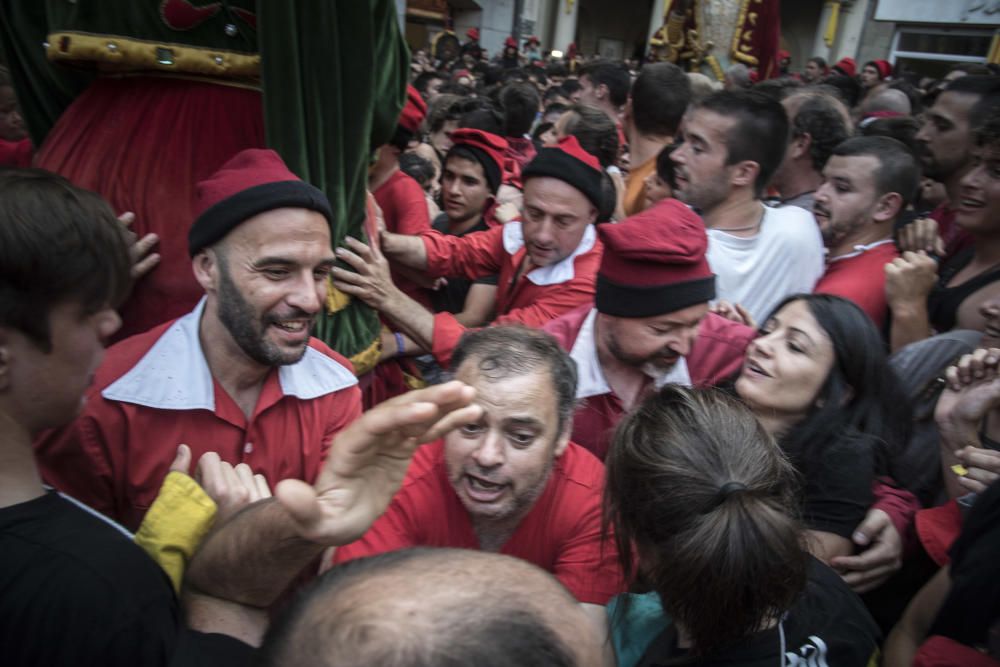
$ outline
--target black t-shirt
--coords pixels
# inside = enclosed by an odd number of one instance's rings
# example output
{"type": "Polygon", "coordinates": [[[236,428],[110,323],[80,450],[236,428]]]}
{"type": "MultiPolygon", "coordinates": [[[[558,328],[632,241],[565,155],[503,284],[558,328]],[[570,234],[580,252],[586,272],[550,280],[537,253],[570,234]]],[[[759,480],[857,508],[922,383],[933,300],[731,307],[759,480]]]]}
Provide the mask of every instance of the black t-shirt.
{"type": "Polygon", "coordinates": [[[676,627],[672,624],[653,641],[639,662],[637,667],[654,667],[660,665],[696,665],[700,667],[741,665],[747,667],[775,667],[779,665],[827,665],[839,667],[867,667],[880,642],[881,636],[878,628],[861,601],[835,573],[816,559],[811,559],[806,588],[779,625],[754,635],[742,643],[708,656],[694,657],[677,646],[676,627]]]}
{"type": "Polygon", "coordinates": [[[803,478],[802,499],[802,518],[807,527],[813,530],[828,532],[850,539],[856,527],[863,520],[868,509],[873,504],[872,484],[874,480],[874,443],[869,439],[860,436],[836,438],[822,446],[810,448],[804,452],[788,451],[789,455],[795,463],[803,478]]]}
{"type": "MultiPolygon", "coordinates": [[[[448,277],[446,286],[431,292],[432,302],[435,312],[460,313],[464,310],[466,298],[469,290],[473,284],[479,284],[498,285],[498,275],[491,275],[471,281],[460,277],[448,277]]],[[[460,234],[453,234],[449,231],[447,214],[442,213],[436,217],[432,224],[433,229],[446,234],[462,237],[475,232],[486,231],[490,228],[482,217],[476,225],[460,234]]]]}
{"type": "Polygon", "coordinates": [[[39,498],[0,510],[0,663],[9,667],[113,665],[167,665],[173,652],[180,626],[176,597],[164,572],[120,530],[51,491],[39,498]]]}
{"type": "Polygon", "coordinates": [[[931,629],[930,635],[941,635],[975,648],[985,648],[988,644],[989,629],[1000,619],[1000,482],[995,482],[977,498],[963,524],[961,534],[950,549],[951,565],[950,574],[952,586],[931,629]]]}

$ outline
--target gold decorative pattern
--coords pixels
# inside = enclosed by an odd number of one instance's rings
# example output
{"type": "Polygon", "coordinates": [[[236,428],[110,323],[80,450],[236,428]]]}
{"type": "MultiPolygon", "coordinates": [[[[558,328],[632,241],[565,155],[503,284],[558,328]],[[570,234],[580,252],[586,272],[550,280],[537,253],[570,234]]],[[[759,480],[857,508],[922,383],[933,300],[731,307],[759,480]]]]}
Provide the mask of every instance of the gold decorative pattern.
{"type": "Polygon", "coordinates": [[[752,33],[752,31],[748,31],[744,32],[743,28],[746,24],[751,3],[759,4],[761,0],[743,0],[741,6],[734,33],[731,48],[731,54],[734,60],[738,61],[751,66],[757,66],[759,63],[758,59],[750,54],[752,47],[750,44],[743,44],[752,33]]]}
{"type": "Polygon", "coordinates": [[[78,32],[56,32],[48,35],[46,54],[49,60],[55,62],[87,61],[97,63],[100,69],[108,71],[129,71],[142,70],[185,73],[228,78],[258,78],[260,73],[260,55],[165,42],[156,42],[114,35],[106,35],[78,32]]]}
{"type": "Polygon", "coordinates": [[[327,286],[326,309],[329,314],[333,314],[347,307],[351,301],[351,297],[337,288],[332,284],[332,280],[328,275],[327,280],[327,286]]]}
{"type": "Polygon", "coordinates": [[[354,367],[355,376],[360,376],[374,369],[378,362],[382,352],[380,339],[376,338],[369,347],[354,355],[349,359],[354,367]]]}

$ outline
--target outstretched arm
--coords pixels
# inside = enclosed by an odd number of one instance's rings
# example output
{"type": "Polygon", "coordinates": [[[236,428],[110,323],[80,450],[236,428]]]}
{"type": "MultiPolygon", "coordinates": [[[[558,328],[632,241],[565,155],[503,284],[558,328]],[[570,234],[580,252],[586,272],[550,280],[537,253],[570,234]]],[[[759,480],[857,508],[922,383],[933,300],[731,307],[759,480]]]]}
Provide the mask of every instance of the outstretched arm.
{"type": "Polygon", "coordinates": [[[471,404],[473,389],[459,382],[450,382],[399,396],[373,408],[337,435],[320,475],[313,487],[299,480],[283,480],[275,488],[276,498],[253,503],[210,535],[189,566],[186,585],[196,593],[260,609],[272,604],[300,571],[327,546],[341,546],[359,538],[386,508],[402,482],[416,446],[437,438],[458,425],[478,419],[481,408],[471,404]]]}

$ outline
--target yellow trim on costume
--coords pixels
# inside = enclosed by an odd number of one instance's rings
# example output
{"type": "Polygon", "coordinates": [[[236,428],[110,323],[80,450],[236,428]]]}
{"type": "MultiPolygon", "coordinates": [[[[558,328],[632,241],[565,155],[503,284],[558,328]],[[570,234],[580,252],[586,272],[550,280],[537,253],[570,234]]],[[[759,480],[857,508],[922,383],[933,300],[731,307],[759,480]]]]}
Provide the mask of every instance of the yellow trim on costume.
{"type": "Polygon", "coordinates": [[[145,70],[188,73],[219,77],[255,78],[260,76],[260,54],[250,54],[220,49],[215,49],[165,42],[157,42],[120,36],[65,31],[48,34],[46,52],[49,60],[55,62],[88,61],[97,63],[102,70],[145,70]]]}
{"type": "Polygon", "coordinates": [[[332,284],[332,279],[329,275],[327,278],[327,286],[326,309],[327,313],[333,314],[347,307],[351,301],[351,297],[337,288],[332,284]]]}
{"type": "Polygon", "coordinates": [[[403,374],[404,382],[409,389],[412,390],[422,389],[428,386],[427,382],[423,379],[405,372],[403,374]]]}
{"type": "Polygon", "coordinates": [[[1000,64],[1000,30],[994,34],[994,35],[987,59],[987,63],[992,64],[1000,64]]]}
{"type": "Polygon", "coordinates": [[[158,494],[135,535],[134,540],[168,575],[176,592],[179,593],[185,569],[213,522],[217,511],[217,505],[190,476],[172,470],[165,478],[158,494]]]}
{"type": "Polygon", "coordinates": [[[830,8],[830,13],[823,39],[826,47],[832,47],[835,40],[837,31],[840,11],[842,3],[838,0],[832,0],[827,3],[830,8]]]}
{"type": "Polygon", "coordinates": [[[710,54],[705,57],[705,59],[712,71],[718,81],[724,82],[725,78],[724,72],[717,58],[713,55],[710,54]]]}
{"type": "Polygon", "coordinates": [[[349,358],[354,367],[355,375],[359,376],[372,370],[377,365],[381,355],[381,340],[377,337],[370,346],[364,350],[349,358]]]}

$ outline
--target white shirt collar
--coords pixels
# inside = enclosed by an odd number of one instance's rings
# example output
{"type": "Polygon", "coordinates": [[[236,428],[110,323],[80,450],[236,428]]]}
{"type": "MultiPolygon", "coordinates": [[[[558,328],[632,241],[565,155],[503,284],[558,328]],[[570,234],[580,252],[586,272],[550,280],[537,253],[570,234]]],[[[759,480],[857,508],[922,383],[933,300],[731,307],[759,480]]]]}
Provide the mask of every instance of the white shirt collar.
{"type": "MultiPolygon", "coordinates": [[[[204,409],[214,411],[215,407],[213,379],[201,346],[199,336],[199,324],[207,301],[204,296],[193,311],[175,321],[160,337],[133,368],[102,391],[102,396],[107,399],[161,409],[176,410],[204,409]]],[[[279,382],[283,395],[291,395],[303,400],[310,400],[358,384],[355,375],[335,360],[309,346],[302,359],[294,364],[280,366],[278,372],[279,382]]]]}
{"type": "Polygon", "coordinates": [[[852,252],[834,257],[828,257],[826,262],[830,263],[852,258],[859,256],[868,251],[877,247],[894,242],[892,238],[888,238],[868,244],[862,244],[854,245],[852,252]]]}
{"type": "MultiPolygon", "coordinates": [[[[590,251],[594,246],[597,236],[596,231],[593,224],[588,224],[580,243],[571,255],[552,265],[536,268],[526,274],[525,277],[536,285],[543,286],[558,284],[570,281],[575,277],[574,261],[576,257],[590,251]]],[[[503,244],[506,251],[513,256],[524,246],[523,234],[520,221],[512,221],[504,224],[503,235],[503,244]]]]}
{"type": "MultiPolygon", "coordinates": [[[[590,311],[583,323],[570,353],[577,367],[578,381],[576,399],[582,399],[612,392],[601,367],[596,347],[595,326],[597,312],[596,308],[590,311]]],[[[691,380],[685,358],[681,357],[670,370],[654,379],[654,387],[658,390],[668,383],[691,386],[691,380]]]]}

